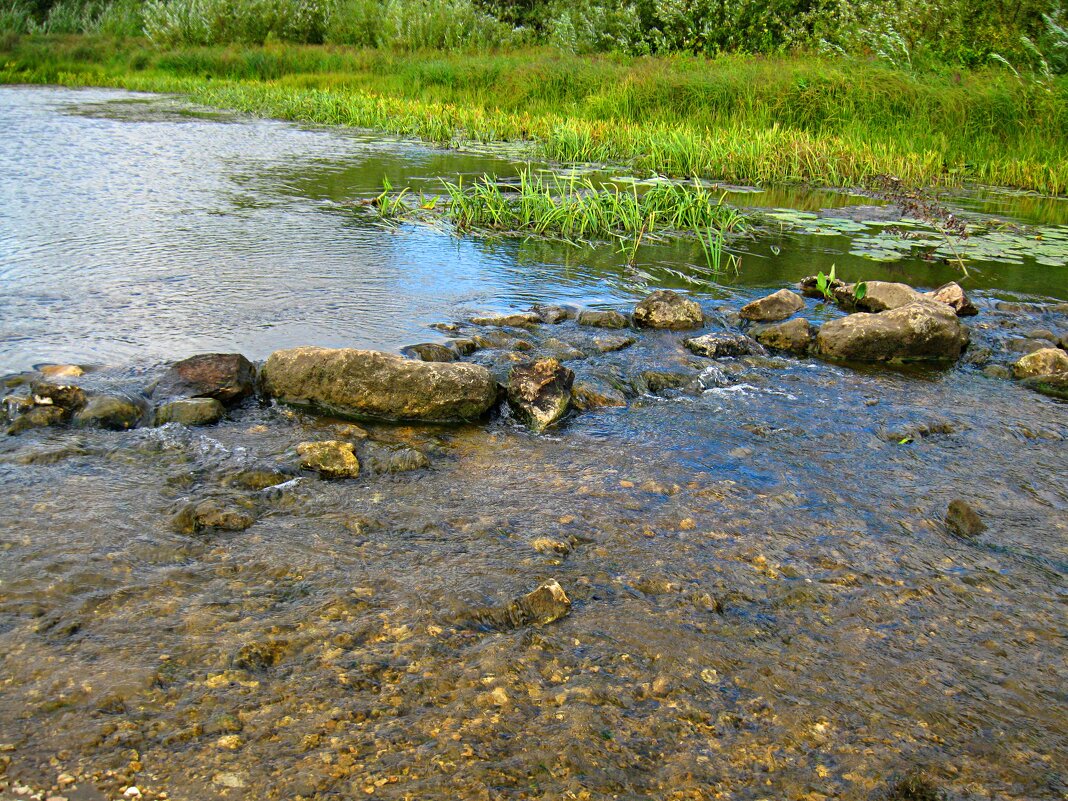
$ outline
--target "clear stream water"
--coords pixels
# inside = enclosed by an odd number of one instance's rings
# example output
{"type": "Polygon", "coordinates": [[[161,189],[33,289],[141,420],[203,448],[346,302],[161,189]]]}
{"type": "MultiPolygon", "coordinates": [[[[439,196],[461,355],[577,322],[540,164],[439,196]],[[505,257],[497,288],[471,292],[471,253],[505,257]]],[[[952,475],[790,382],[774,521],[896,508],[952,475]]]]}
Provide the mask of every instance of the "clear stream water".
{"type": "MultiPolygon", "coordinates": [[[[1010,363],[1035,342],[1068,334],[1068,269],[1022,258],[975,264],[965,286],[982,311],[971,320],[974,358],[946,371],[859,369],[782,356],[730,361],[700,390],[635,396],[626,407],[579,414],[549,435],[534,437],[505,417],[465,427],[368,426],[374,447],[413,445],[430,455],[430,469],[329,483],[294,471],[296,442],[352,435],[342,422],[249,402],[212,428],[111,432],[46,429],[0,440],[0,799],[38,791],[75,799],[116,798],[135,785],[144,798],[781,799],[871,799],[897,778],[919,768],[954,799],[1063,799],[1068,791],[1068,699],[1065,694],[1068,543],[1068,405],[983,373],[983,363],[1010,363]],[[505,603],[554,577],[575,603],[569,618],[547,626],[498,631],[471,624],[480,609],[505,603]],[[186,536],[170,524],[181,505],[206,496],[233,499],[254,511],[256,523],[243,533],[186,536]],[[973,541],[953,537],[941,523],[948,501],[962,496],[980,510],[988,529],[973,541]],[[281,471],[284,483],[261,490],[242,485],[250,470],[281,471]],[[541,553],[532,543],[545,536],[568,543],[569,553],[541,553]]],[[[255,360],[300,343],[387,349],[448,336],[430,325],[547,301],[627,310],[647,292],[665,286],[688,290],[723,325],[742,303],[833,264],[844,277],[901,280],[926,289],[960,276],[951,266],[914,257],[884,264],[852,255],[850,235],[767,230],[733,244],[743,259],[738,276],[708,276],[695,242],[649,243],[629,269],[615,248],[467,237],[417,224],[386,228],[351,204],[390,183],[433,193],[442,177],[515,174],[524,164],[500,154],[448,152],[359,132],[315,129],[194,110],[181,101],[110,91],[2,87],[0,101],[0,375],[49,361],[87,365],[86,386],[137,391],[169,361],[203,351],[238,351],[255,360]]],[[[947,201],[962,215],[1038,227],[1055,241],[1068,223],[1068,200],[972,190],[947,201]]],[[[577,372],[702,371],[674,334],[647,334],[625,351],[568,363],[577,372]]],[[[884,213],[872,198],[836,192],[733,191],[728,199],[749,208],[792,208],[863,219],[884,213]]],[[[583,346],[591,335],[569,324],[513,333],[536,348],[549,335],[583,346]]],[[[810,300],[806,316],[817,321],[837,313],[810,300]]],[[[480,355],[499,370],[508,354],[480,355]]]]}

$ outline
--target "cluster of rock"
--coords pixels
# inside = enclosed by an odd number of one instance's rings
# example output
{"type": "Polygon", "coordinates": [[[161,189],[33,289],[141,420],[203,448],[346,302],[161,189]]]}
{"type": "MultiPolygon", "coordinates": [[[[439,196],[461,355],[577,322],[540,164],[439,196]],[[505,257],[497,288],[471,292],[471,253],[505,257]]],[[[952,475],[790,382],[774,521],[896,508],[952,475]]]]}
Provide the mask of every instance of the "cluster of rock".
{"type": "MultiPolygon", "coordinates": [[[[536,346],[505,331],[558,325],[572,319],[578,327],[605,331],[590,340],[588,350],[609,355],[638,341],[624,329],[655,329],[666,333],[696,331],[707,326],[701,307],[693,300],[670,290],[659,290],[638,303],[630,313],[540,305],[527,312],[472,318],[471,323],[484,329],[470,336],[410,346],[402,356],[368,350],[301,347],[273,352],[260,371],[240,354],[203,354],[173,364],[155,385],[137,398],[110,394],[90,395],[76,385],[52,380],[72,375],[59,370],[29,383],[29,394],[5,398],[13,435],[29,428],[67,423],[121,430],[147,424],[207,425],[219,421],[230,407],[254,395],[344,418],[437,423],[478,420],[501,404],[533,431],[542,432],[576,409],[627,405],[621,386],[577,377],[565,362],[588,355],[573,344],[550,335],[536,346]],[[505,374],[465,358],[488,348],[508,352],[505,374]]],[[[857,285],[838,282],[820,289],[814,277],[802,280],[799,293],[786,288],[746,304],[738,312],[742,330],[720,329],[679,339],[696,356],[712,360],[758,355],[770,350],[843,362],[951,362],[959,359],[969,344],[969,331],[960,319],[979,312],[957,283],[950,283],[926,294],[900,283],[868,281],[861,292],[857,285]],[[805,296],[823,298],[828,295],[848,313],[817,326],[799,314],[806,308],[805,296]]],[[[1045,348],[1023,356],[1014,367],[1015,376],[1036,389],[1064,397],[1068,375],[1068,355],[1060,348],[1045,348]]],[[[330,478],[359,475],[359,458],[347,443],[327,442],[302,445],[301,464],[330,478]]],[[[646,369],[628,386],[636,391],[654,393],[692,383],[693,375],[646,369]]],[[[461,327],[446,325],[441,328],[455,334],[461,327]]]]}
{"type": "Polygon", "coordinates": [[[202,354],[174,363],[157,382],[138,395],[103,393],[93,395],[74,383],[59,383],[56,379],[77,378],[83,375],[83,369],[74,365],[50,365],[40,371],[40,376],[15,376],[14,384],[25,378],[29,393],[4,397],[5,412],[13,419],[7,430],[7,434],[17,434],[28,429],[69,423],[75,427],[98,428],[120,431],[143,425],[162,425],[173,423],[192,426],[213,424],[221,420],[228,408],[253,395],[256,389],[256,367],[240,354],[202,354]]]}

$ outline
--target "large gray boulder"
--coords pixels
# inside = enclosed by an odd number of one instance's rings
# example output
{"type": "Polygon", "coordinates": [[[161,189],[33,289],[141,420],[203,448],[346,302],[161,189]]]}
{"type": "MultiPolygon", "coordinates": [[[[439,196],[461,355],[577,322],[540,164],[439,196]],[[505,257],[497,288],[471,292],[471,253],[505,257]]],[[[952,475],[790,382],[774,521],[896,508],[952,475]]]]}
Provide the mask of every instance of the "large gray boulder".
{"type": "Polygon", "coordinates": [[[879,313],[857,313],[828,322],[821,327],[816,337],[816,351],[821,357],[833,360],[846,360],[876,362],[956,361],[969,341],[968,329],[960,323],[955,312],[948,305],[924,299],[901,307],[879,313]]]}
{"type": "Polygon", "coordinates": [[[633,312],[633,319],[637,325],[649,328],[679,330],[699,328],[704,324],[703,314],[698,303],[671,290],[657,290],[637,304],[633,312]]]}
{"type": "Polygon", "coordinates": [[[302,347],[277,351],[269,357],[262,371],[264,391],[270,396],[283,402],[309,406],[327,412],[351,417],[390,420],[439,421],[456,421],[477,419],[486,413],[497,401],[497,384],[484,366],[466,363],[421,362],[375,351],[302,347]]]}

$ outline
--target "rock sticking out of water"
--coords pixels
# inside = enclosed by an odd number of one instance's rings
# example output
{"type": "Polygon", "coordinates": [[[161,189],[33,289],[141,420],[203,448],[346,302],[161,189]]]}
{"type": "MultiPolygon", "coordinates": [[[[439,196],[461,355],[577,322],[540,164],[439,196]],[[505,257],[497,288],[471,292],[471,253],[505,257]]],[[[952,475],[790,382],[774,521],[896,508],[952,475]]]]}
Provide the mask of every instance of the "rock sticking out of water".
{"type": "Polygon", "coordinates": [[[622,392],[605,381],[597,378],[587,378],[575,382],[572,391],[572,405],[581,412],[599,408],[618,407],[625,407],[627,403],[626,397],[622,392]]]}
{"type": "Polygon", "coordinates": [[[65,422],[68,418],[68,412],[61,408],[49,405],[35,406],[21,413],[7,429],[7,435],[16,435],[31,429],[59,425],[65,422]]]}
{"type": "Polygon", "coordinates": [[[374,351],[305,347],[277,351],[269,357],[263,369],[263,386],[269,395],[284,402],[312,406],[324,411],[350,416],[391,420],[454,421],[480,419],[497,401],[497,385],[489,371],[483,366],[467,363],[422,362],[374,351]]]}
{"type": "Polygon", "coordinates": [[[470,322],[475,325],[485,326],[508,327],[519,327],[530,326],[540,324],[542,320],[539,314],[535,312],[522,312],[513,314],[499,315],[478,316],[470,318],[470,322]]]}
{"type": "Polygon", "coordinates": [[[857,310],[875,313],[900,308],[921,299],[922,295],[909,285],[901,283],[873,280],[864,282],[866,290],[862,297],[856,298],[856,285],[854,285],[854,291],[853,304],[857,310]]]}
{"type": "Polygon", "coordinates": [[[638,326],[660,329],[682,330],[700,328],[704,323],[703,313],[697,302],[670,290],[658,290],[637,304],[633,312],[633,319],[638,326]]]}
{"type": "Polygon", "coordinates": [[[923,300],[899,308],[875,314],[858,313],[824,323],[817,334],[816,345],[820,356],[834,360],[877,362],[952,361],[958,360],[969,341],[968,330],[959,321],[954,311],[944,304],[923,300]]]}
{"type": "Polygon", "coordinates": [[[34,403],[41,406],[50,405],[63,410],[68,413],[72,413],[87,405],[87,396],[84,390],[74,385],[62,385],[38,381],[31,384],[31,393],[34,403]]]}
{"type": "Polygon", "coordinates": [[[574,373],[554,358],[545,358],[511,368],[507,389],[507,398],[514,414],[532,430],[540,433],[565,415],[571,402],[574,373]]]}
{"type": "Polygon", "coordinates": [[[774,322],[786,319],[805,307],[804,299],[798,294],[787,289],[782,289],[772,294],[753,301],[743,306],[739,313],[743,319],[759,322],[774,322]]]}
{"type": "Polygon", "coordinates": [[[924,296],[948,305],[953,308],[958,316],[973,316],[978,314],[979,310],[956,282],[950,282],[932,291],[923,294],[924,296]]]}
{"type": "Polygon", "coordinates": [[[300,457],[300,464],[302,468],[315,471],[325,478],[341,479],[358,477],[360,472],[360,464],[355,452],[355,448],[351,443],[332,440],[315,442],[304,442],[297,445],[297,451],[300,457]]]}
{"type": "Polygon", "coordinates": [[[1025,387],[1046,395],[1063,400],[1068,400],[1068,372],[1051,375],[1043,375],[1025,379],[1021,382],[1025,387]]]}
{"type": "Polygon", "coordinates": [[[575,311],[562,306],[555,305],[535,304],[532,308],[532,312],[536,314],[543,323],[553,325],[558,324],[575,317],[575,311]]]}
{"type": "Polygon", "coordinates": [[[75,378],[84,375],[85,371],[81,366],[70,364],[40,364],[33,367],[42,375],[49,379],[75,378]]]}
{"type": "Polygon", "coordinates": [[[984,531],[986,527],[979,515],[972,506],[962,499],[955,499],[949,503],[945,521],[947,527],[951,532],[960,537],[967,538],[975,537],[984,531]]]}
{"type": "Polygon", "coordinates": [[[173,364],[152,389],[152,395],[157,398],[212,398],[228,406],[254,394],[256,377],[255,368],[250,361],[240,354],[199,354],[173,364]]]}
{"type": "Polygon", "coordinates": [[[744,334],[729,332],[713,332],[699,337],[683,340],[686,347],[696,354],[713,359],[729,357],[735,357],[757,353],[764,353],[763,348],[755,341],[744,334]]]}
{"type": "Polygon", "coordinates": [[[204,397],[181,399],[162,404],[157,409],[155,413],[155,422],[156,426],[171,423],[176,423],[187,426],[197,426],[212,425],[220,421],[225,413],[225,408],[221,402],[213,398],[204,397]]]}
{"type": "Polygon", "coordinates": [[[1062,373],[1068,373],[1068,353],[1058,348],[1047,347],[1035,351],[1023,357],[1016,362],[1013,368],[1013,373],[1016,378],[1021,379],[1042,376],[1050,376],[1062,373]]]}
{"type": "Polygon", "coordinates": [[[500,626],[515,628],[528,625],[546,625],[557,621],[565,617],[570,613],[572,604],[564,589],[555,579],[551,579],[532,591],[514,600],[502,610],[496,621],[500,626]]]}
{"type": "Polygon", "coordinates": [[[73,422],[75,426],[82,427],[100,428],[118,431],[127,430],[135,427],[142,418],[142,408],[126,397],[117,395],[99,395],[89,399],[85,406],[74,415],[73,422]]]}
{"type": "Polygon", "coordinates": [[[456,361],[459,357],[459,352],[444,345],[436,343],[421,343],[404,348],[401,352],[405,356],[427,362],[449,362],[456,361]]]}
{"type": "Polygon", "coordinates": [[[785,351],[800,356],[805,355],[811,346],[813,339],[813,330],[808,320],[804,318],[797,318],[784,322],[767,324],[754,327],[749,333],[760,343],[775,350],[785,351]]]}

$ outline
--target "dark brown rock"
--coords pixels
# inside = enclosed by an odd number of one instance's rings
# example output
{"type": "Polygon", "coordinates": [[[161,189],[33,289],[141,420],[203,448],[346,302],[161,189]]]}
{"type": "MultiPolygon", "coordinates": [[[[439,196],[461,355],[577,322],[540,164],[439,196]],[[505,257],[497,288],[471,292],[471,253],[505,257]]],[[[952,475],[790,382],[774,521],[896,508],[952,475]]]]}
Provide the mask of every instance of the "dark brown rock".
{"type": "Polygon", "coordinates": [[[226,405],[231,405],[253,394],[255,390],[255,367],[241,354],[200,354],[178,362],[171,366],[153,389],[152,394],[155,398],[169,398],[196,397],[213,398],[226,405]]]}
{"type": "Polygon", "coordinates": [[[958,536],[968,538],[976,536],[984,531],[986,527],[977,512],[965,501],[961,499],[956,499],[950,502],[945,520],[946,524],[950,531],[958,536]]]}
{"type": "Polygon", "coordinates": [[[782,289],[772,294],[753,301],[743,306],[739,313],[743,319],[760,322],[773,322],[786,319],[805,307],[804,299],[796,293],[786,289],[782,289]]]}

